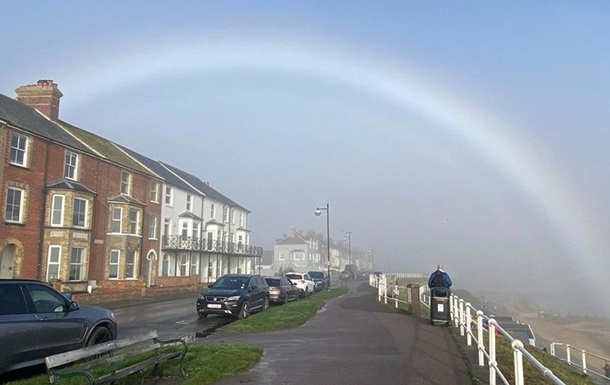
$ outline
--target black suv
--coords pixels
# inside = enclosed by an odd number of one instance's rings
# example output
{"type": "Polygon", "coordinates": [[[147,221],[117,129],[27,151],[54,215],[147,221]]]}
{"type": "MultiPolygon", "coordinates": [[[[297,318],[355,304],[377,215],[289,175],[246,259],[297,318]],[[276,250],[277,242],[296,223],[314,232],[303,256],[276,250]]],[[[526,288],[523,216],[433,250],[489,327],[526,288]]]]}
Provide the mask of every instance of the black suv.
{"type": "Polygon", "coordinates": [[[327,285],[327,280],[326,275],[324,272],[320,271],[309,271],[308,273],[312,280],[314,281],[315,285],[315,291],[317,292],[321,291],[325,289],[327,285]]]}
{"type": "Polygon", "coordinates": [[[206,317],[210,314],[224,314],[236,316],[240,319],[248,317],[250,313],[256,310],[262,311],[269,307],[269,287],[264,278],[259,275],[228,274],[221,277],[205,291],[201,293],[197,302],[197,311],[200,318],[206,317]]]}
{"type": "Polygon", "coordinates": [[[117,337],[117,326],[115,316],[111,311],[96,307],[81,306],[76,302],[70,300],[47,284],[36,280],[8,279],[0,279],[0,346],[2,350],[0,357],[0,374],[10,371],[44,363],[44,357],[51,355],[112,340],[117,337]]]}

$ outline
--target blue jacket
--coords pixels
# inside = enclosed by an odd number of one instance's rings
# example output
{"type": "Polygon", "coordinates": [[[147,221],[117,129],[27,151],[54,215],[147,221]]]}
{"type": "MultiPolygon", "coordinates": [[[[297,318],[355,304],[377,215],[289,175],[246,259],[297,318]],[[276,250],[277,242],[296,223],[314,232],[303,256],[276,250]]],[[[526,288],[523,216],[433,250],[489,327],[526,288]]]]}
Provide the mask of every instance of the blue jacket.
{"type": "Polygon", "coordinates": [[[442,287],[449,288],[453,285],[451,279],[447,273],[441,270],[437,270],[431,274],[428,281],[428,286],[431,288],[436,287],[440,287],[434,283],[436,275],[442,275],[443,280],[443,284],[442,287]]]}

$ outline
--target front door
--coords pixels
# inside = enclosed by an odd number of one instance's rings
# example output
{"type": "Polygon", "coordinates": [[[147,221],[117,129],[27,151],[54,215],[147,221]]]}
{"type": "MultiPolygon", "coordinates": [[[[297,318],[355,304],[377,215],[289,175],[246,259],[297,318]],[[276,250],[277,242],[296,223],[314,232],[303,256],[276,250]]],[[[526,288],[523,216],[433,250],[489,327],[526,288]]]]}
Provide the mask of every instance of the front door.
{"type": "Polygon", "coordinates": [[[4,247],[0,255],[0,278],[7,278],[9,279],[14,278],[13,273],[14,268],[14,264],[15,246],[13,245],[8,245],[4,247]]]}

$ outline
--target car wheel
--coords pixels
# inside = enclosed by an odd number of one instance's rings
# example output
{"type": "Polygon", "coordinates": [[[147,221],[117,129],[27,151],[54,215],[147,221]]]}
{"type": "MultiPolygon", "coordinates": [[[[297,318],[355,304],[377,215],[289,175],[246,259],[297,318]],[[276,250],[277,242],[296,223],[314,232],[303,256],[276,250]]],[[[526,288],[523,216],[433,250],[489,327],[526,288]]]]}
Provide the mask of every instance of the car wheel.
{"type": "Polygon", "coordinates": [[[238,314],[238,319],[244,319],[248,317],[249,316],[250,308],[249,303],[248,301],[244,301],[242,305],[238,314]]]}
{"type": "Polygon", "coordinates": [[[113,340],[113,336],[110,330],[104,326],[100,326],[95,328],[89,338],[87,342],[86,346],[91,346],[113,340]]]}
{"type": "Polygon", "coordinates": [[[270,304],[269,298],[267,297],[265,297],[263,305],[263,310],[267,310],[269,308],[270,304]]]}

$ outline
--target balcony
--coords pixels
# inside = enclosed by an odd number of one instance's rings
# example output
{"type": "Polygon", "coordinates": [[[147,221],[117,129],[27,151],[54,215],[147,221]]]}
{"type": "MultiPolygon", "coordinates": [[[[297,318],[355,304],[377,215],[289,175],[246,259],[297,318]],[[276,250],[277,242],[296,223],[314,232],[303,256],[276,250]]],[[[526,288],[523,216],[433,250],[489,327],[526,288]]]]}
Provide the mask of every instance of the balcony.
{"type": "Polygon", "coordinates": [[[256,257],[262,257],[263,253],[263,248],[258,246],[246,245],[242,243],[235,243],[203,238],[191,237],[179,235],[162,236],[162,250],[203,252],[231,254],[243,256],[256,257]]]}

